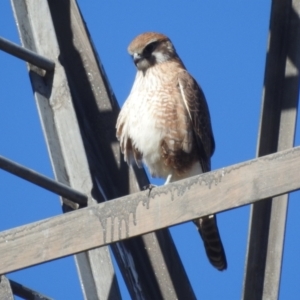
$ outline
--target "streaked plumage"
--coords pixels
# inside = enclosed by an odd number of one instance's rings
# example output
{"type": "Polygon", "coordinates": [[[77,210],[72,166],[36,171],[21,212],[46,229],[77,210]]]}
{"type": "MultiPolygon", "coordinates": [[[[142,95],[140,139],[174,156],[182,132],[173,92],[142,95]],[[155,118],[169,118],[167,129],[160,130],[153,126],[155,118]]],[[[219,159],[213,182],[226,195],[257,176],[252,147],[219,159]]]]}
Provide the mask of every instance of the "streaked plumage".
{"type": "MultiPolygon", "coordinates": [[[[210,171],[210,159],[214,151],[215,147],[209,112],[204,94],[197,83],[185,68],[169,38],[161,34],[151,32],[142,34],[135,38],[128,47],[129,53],[133,58],[138,70],[132,89],[120,113],[117,123],[117,136],[120,141],[120,145],[125,158],[128,163],[136,162],[138,166],[145,164],[153,177],[167,178],[174,181],[210,171]]],[[[209,260],[217,269],[222,270],[226,269],[227,265],[225,254],[216,223],[216,217],[212,215],[194,221],[202,237],[209,260]]]]}

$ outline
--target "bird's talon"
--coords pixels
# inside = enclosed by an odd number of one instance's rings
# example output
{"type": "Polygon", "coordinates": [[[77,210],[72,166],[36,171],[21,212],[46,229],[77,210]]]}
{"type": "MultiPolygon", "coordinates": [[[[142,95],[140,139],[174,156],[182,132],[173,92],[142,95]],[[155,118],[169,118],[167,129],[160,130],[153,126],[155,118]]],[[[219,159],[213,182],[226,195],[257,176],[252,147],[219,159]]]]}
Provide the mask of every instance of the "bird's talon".
{"type": "Polygon", "coordinates": [[[144,186],[143,185],[143,190],[149,190],[149,194],[153,188],[157,187],[157,186],[152,184],[148,184],[144,186]]]}

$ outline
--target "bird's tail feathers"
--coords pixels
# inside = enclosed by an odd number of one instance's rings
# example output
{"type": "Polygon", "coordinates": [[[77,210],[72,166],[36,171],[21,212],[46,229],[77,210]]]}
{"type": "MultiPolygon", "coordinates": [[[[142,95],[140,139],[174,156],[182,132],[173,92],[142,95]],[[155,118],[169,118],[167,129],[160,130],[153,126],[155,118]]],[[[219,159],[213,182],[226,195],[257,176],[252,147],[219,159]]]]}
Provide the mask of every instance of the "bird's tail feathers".
{"type": "Polygon", "coordinates": [[[206,217],[195,220],[194,221],[203,240],[206,253],[211,264],[219,270],[222,271],[227,268],[227,262],[225,253],[217,225],[216,215],[211,215],[206,217]]]}

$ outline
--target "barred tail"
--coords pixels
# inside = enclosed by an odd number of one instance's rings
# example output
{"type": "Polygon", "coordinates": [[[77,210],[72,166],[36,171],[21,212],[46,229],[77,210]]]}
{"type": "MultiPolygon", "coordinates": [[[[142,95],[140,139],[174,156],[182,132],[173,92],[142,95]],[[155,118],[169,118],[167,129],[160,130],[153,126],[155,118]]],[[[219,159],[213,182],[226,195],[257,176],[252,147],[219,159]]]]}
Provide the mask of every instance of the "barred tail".
{"type": "Polygon", "coordinates": [[[206,252],[208,258],[211,264],[220,271],[227,269],[227,262],[225,253],[217,225],[216,215],[211,215],[206,217],[195,220],[194,221],[202,238],[206,252]]]}

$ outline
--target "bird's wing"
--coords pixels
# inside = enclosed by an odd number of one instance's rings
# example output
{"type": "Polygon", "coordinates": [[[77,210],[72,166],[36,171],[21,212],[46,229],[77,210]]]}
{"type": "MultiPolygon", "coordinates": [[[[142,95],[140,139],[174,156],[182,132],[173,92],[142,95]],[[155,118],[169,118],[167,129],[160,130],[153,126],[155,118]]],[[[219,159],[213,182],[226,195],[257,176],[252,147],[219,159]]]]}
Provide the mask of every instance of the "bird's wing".
{"type": "Polygon", "coordinates": [[[210,116],[207,103],[204,94],[202,90],[195,80],[187,71],[184,70],[178,73],[178,87],[181,96],[181,100],[184,104],[191,122],[193,130],[193,137],[195,140],[195,142],[199,159],[204,172],[210,171],[210,159],[213,154],[215,149],[215,144],[211,124],[210,116]]]}
{"type": "Polygon", "coordinates": [[[138,167],[142,167],[142,154],[134,146],[131,139],[128,134],[128,127],[129,105],[129,101],[125,101],[125,102],[119,114],[116,126],[116,135],[117,139],[120,141],[120,148],[121,150],[124,155],[124,159],[128,164],[132,164],[134,160],[138,167]]]}
{"type": "MultiPolygon", "coordinates": [[[[182,100],[185,106],[192,125],[194,137],[197,149],[198,156],[202,167],[202,171],[206,172],[210,171],[210,160],[215,148],[215,144],[211,125],[210,116],[206,100],[203,91],[194,79],[185,71],[181,71],[178,76],[178,87],[180,91],[182,100]]],[[[225,270],[227,267],[227,261],[223,245],[220,236],[215,215],[211,215],[195,220],[194,221],[203,240],[207,255],[211,263],[219,270],[225,270]]]]}

